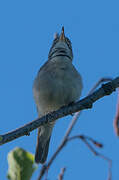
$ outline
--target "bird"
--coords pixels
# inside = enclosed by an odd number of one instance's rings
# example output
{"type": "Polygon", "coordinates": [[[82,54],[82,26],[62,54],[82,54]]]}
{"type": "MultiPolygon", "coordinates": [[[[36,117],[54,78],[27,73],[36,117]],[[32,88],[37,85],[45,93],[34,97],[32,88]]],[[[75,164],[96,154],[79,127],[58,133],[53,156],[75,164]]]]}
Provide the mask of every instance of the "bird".
{"type": "MultiPolygon", "coordinates": [[[[48,59],[40,69],[38,72],[33,84],[33,94],[35,101],[38,113],[39,118],[53,111],[57,110],[62,107],[68,105],[77,101],[80,97],[82,90],[83,87],[82,78],[80,74],[76,69],[72,63],[73,57],[72,44],[68,37],[66,37],[64,31],[64,27],[62,27],[61,33],[55,35],[53,42],[48,55],[48,59]]],[[[35,156],[35,161],[38,165],[38,163],[44,164],[46,162],[48,154],[49,146],[50,141],[52,132],[55,122],[51,122],[38,127],[38,131],[35,156]]]]}

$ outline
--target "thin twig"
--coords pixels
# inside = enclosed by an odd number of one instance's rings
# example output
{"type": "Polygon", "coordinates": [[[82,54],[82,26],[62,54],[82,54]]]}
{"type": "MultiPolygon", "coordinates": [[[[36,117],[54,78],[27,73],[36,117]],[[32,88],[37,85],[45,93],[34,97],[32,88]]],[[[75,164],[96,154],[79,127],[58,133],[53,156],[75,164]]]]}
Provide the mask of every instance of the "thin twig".
{"type": "Polygon", "coordinates": [[[47,164],[42,166],[39,177],[38,176],[38,180],[41,180],[43,176],[44,175],[46,170],[49,169],[49,168],[53,162],[54,160],[62,149],[66,144],[67,143],[67,139],[72,130],[72,129],[74,126],[78,118],[79,114],[78,112],[76,113],[75,113],[72,120],[69,125],[64,137],[61,143],[58,147],[54,154],[53,155],[50,159],[47,164]]]}
{"type": "Polygon", "coordinates": [[[63,180],[64,174],[64,173],[66,170],[65,166],[64,168],[62,168],[60,173],[58,177],[58,180],[63,180]]]}
{"type": "Polygon", "coordinates": [[[98,147],[102,147],[102,145],[103,144],[99,143],[93,139],[87,136],[81,135],[78,135],[71,137],[67,139],[67,141],[74,140],[74,139],[78,139],[82,140],[91,151],[94,155],[100,157],[104,160],[108,162],[108,180],[111,180],[112,178],[112,160],[100,153],[95,150],[87,140],[91,141],[92,143],[98,147]],[[98,145],[100,146],[97,146],[98,145]]]}
{"type": "Polygon", "coordinates": [[[78,138],[82,140],[88,140],[89,141],[97,147],[100,148],[104,147],[103,146],[103,144],[98,142],[92,138],[88,136],[82,135],[78,135],[70,137],[67,139],[68,141],[73,140],[78,138]]]}
{"type": "Polygon", "coordinates": [[[117,136],[119,136],[119,89],[118,87],[118,92],[117,103],[116,112],[114,120],[114,129],[117,136]]]}
{"type": "Polygon", "coordinates": [[[98,81],[97,82],[89,92],[88,95],[92,94],[101,83],[106,82],[114,80],[113,79],[109,77],[104,77],[102,78],[98,81]]]}

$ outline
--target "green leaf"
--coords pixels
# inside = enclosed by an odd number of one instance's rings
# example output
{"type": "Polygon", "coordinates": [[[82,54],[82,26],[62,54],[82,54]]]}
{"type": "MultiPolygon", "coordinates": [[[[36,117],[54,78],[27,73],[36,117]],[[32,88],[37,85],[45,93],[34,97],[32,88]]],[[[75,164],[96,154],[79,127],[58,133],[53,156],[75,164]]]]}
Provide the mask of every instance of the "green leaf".
{"type": "Polygon", "coordinates": [[[2,141],[3,137],[1,135],[0,137],[0,141],[2,141]]]}
{"type": "Polygon", "coordinates": [[[16,148],[10,152],[8,154],[8,166],[9,164],[8,174],[7,176],[9,180],[30,180],[31,177],[33,173],[37,168],[38,167],[34,162],[34,155],[28,152],[21,148],[17,148],[19,147],[16,148]]]}

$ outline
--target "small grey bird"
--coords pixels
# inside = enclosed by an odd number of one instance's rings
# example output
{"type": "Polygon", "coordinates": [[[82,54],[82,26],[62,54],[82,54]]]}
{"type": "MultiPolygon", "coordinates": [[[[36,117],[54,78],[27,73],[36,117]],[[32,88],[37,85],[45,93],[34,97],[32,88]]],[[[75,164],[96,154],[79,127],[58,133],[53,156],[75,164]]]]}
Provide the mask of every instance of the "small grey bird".
{"type": "MultiPolygon", "coordinates": [[[[62,27],[62,31],[60,35],[56,35],[51,48],[48,56],[48,60],[40,69],[34,82],[33,89],[34,96],[35,102],[37,106],[39,118],[45,115],[50,112],[57,110],[61,107],[65,105],[67,105],[76,101],[80,97],[82,89],[82,80],[80,75],[72,63],[73,55],[72,50],[72,46],[70,41],[64,34],[64,27],[62,27]]],[[[48,154],[49,144],[53,127],[54,125],[54,121],[53,123],[49,123],[39,127],[38,130],[37,143],[35,157],[35,162],[38,163],[45,163],[48,154]]]]}

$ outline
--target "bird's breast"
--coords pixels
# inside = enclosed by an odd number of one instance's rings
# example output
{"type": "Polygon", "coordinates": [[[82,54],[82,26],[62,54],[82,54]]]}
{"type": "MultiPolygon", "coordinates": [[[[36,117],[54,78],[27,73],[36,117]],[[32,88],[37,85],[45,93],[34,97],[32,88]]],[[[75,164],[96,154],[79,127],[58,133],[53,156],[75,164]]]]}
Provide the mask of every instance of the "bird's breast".
{"type": "Polygon", "coordinates": [[[55,63],[51,65],[53,66],[46,67],[40,71],[34,83],[34,89],[33,87],[34,92],[34,96],[37,106],[39,110],[40,111],[44,109],[44,110],[49,112],[52,111],[59,109],[60,107],[68,104],[75,101],[80,97],[82,86],[82,82],[80,74],[79,74],[75,68],[71,63],[67,64],[66,63],[60,64],[55,63]]]}

